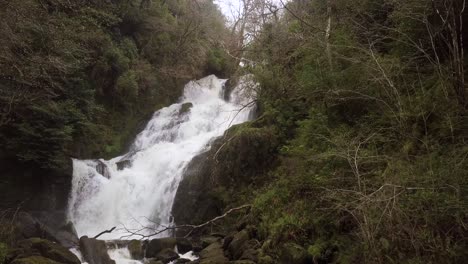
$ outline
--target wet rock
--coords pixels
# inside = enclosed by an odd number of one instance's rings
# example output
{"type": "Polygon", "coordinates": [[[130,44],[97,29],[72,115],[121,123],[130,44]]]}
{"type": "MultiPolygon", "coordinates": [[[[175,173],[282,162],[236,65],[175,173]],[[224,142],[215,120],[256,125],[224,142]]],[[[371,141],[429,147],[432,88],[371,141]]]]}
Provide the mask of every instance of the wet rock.
{"type": "Polygon", "coordinates": [[[193,252],[198,253],[204,249],[202,241],[198,238],[195,239],[191,239],[192,247],[193,252]]]}
{"type": "Polygon", "coordinates": [[[216,242],[211,244],[200,252],[200,263],[203,264],[218,264],[229,263],[229,261],[224,254],[222,247],[222,244],[218,241],[216,242]]]}
{"type": "Polygon", "coordinates": [[[159,252],[160,252],[164,249],[174,249],[177,243],[177,239],[175,238],[161,238],[159,239],[154,239],[150,241],[146,247],[146,252],[145,257],[148,258],[156,257],[159,252]]]}
{"type": "Polygon", "coordinates": [[[123,170],[123,169],[131,167],[132,163],[132,161],[130,160],[121,160],[117,162],[116,161],[117,169],[119,170],[123,170]]]}
{"type": "Polygon", "coordinates": [[[174,264],[179,264],[191,262],[191,260],[183,258],[180,258],[176,260],[175,259],[174,264]]]}
{"type": "Polygon", "coordinates": [[[143,259],[144,255],[144,253],[141,241],[137,240],[131,240],[128,245],[128,249],[132,258],[138,260],[143,259]]]}
{"type": "Polygon", "coordinates": [[[304,248],[294,243],[287,243],[282,246],[282,248],[280,254],[280,263],[289,264],[303,264],[312,263],[312,258],[304,248]]]}
{"type": "Polygon", "coordinates": [[[177,249],[180,254],[184,254],[192,250],[192,244],[189,239],[185,238],[177,238],[177,249]]]}
{"type": "Polygon", "coordinates": [[[236,260],[238,261],[234,261],[228,262],[231,264],[256,264],[256,262],[249,260],[236,260]]]}
{"type": "Polygon", "coordinates": [[[189,102],[182,104],[181,107],[179,111],[179,115],[182,115],[188,113],[193,106],[193,104],[189,102]]]}
{"type": "Polygon", "coordinates": [[[175,260],[179,258],[179,255],[173,250],[169,248],[164,248],[166,249],[162,249],[157,255],[156,258],[164,263],[168,263],[175,260]]]}
{"type": "Polygon", "coordinates": [[[96,167],[96,171],[103,176],[108,179],[110,178],[110,173],[107,165],[101,160],[96,160],[97,164],[96,167]]]}
{"type": "Polygon", "coordinates": [[[234,236],[231,242],[228,247],[228,250],[232,258],[232,259],[236,260],[240,258],[242,255],[244,247],[244,244],[250,239],[249,234],[247,230],[243,230],[234,235],[234,236]]]}
{"type": "Polygon", "coordinates": [[[106,245],[104,241],[98,240],[93,238],[89,238],[86,236],[81,237],[79,242],[80,250],[82,254],[84,259],[90,264],[115,264],[115,261],[111,259],[108,254],[106,245]]]}

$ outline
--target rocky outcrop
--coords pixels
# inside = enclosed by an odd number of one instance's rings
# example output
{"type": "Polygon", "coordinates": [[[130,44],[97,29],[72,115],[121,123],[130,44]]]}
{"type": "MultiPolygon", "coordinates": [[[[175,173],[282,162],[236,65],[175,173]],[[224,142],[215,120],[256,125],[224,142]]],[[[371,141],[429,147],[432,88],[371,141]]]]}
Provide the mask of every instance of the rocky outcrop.
{"type": "Polygon", "coordinates": [[[58,243],[68,248],[75,247],[78,245],[78,237],[75,229],[72,223],[63,221],[65,218],[62,211],[58,211],[56,212],[34,212],[32,213],[20,212],[15,219],[16,240],[26,239],[35,237],[47,239],[58,243]]]}
{"type": "Polygon", "coordinates": [[[104,241],[98,240],[93,238],[89,238],[86,236],[81,237],[79,242],[80,246],[80,250],[82,254],[85,261],[90,264],[115,264],[115,261],[110,258],[108,254],[106,245],[104,241]]]}
{"type": "Polygon", "coordinates": [[[172,212],[177,225],[186,224],[197,224],[202,223],[219,215],[223,212],[226,201],[220,199],[221,195],[215,191],[218,187],[231,188],[239,188],[263,179],[258,178],[272,163],[277,144],[277,140],[274,131],[268,128],[256,128],[251,124],[243,124],[229,129],[224,136],[215,140],[208,151],[198,155],[190,162],[186,168],[183,179],[179,185],[175,199],[172,212]]]}
{"type": "Polygon", "coordinates": [[[39,263],[52,263],[75,264],[81,264],[80,260],[71,252],[66,248],[54,242],[39,238],[32,238],[24,240],[18,242],[16,247],[10,250],[8,253],[5,263],[27,264],[32,263],[36,264],[39,263]]]}

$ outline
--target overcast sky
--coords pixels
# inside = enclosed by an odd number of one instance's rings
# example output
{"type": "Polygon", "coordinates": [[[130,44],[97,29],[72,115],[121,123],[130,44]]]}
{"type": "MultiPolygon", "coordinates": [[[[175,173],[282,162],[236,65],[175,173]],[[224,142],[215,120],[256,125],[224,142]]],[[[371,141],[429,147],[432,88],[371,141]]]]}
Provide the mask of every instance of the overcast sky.
{"type": "Polygon", "coordinates": [[[233,18],[233,14],[237,14],[239,13],[239,9],[241,5],[241,0],[215,0],[214,2],[220,6],[221,10],[226,17],[227,18],[230,20],[233,18]]]}

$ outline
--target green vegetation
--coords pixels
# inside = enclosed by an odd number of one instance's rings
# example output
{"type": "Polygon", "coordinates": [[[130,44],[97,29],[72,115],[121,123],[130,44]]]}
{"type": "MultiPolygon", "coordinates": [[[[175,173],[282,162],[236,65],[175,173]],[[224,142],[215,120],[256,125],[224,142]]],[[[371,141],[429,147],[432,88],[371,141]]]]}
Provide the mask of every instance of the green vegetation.
{"type": "Polygon", "coordinates": [[[218,43],[225,33],[224,19],[212,1],[197,2],[192,1],[134,0],[104,1],[15,0],[0,2],[0,33],[2,37],[0,41],[0,101],[1,107],[0,140],[3,147],[0,156],[11,157],[44,168],[63,168],[70,157],[108,157],[121,153],[149,115],[159,108],[175,101],[181,94],[181,90],[186,81],[210,73],[226,74],[226,61],[218,43]]]}
{"type": "Polygon", "coordinates": [[[266,23],[261,33],[248,46],[246,57],[254,63],[246,70],[254,73],[261,87],[258,99],[261,111],[260,119],[251,124],[269,129],[280,142],[274,164],[270,162],[269,172],[258,174],[246,191],[235,191],[228,201],[233,203],[254,202],[254,214],[260,219],[259,230],[263,239],[271,240],[270,253],[280,258],[280,250],[287,241],[299,244],[319,263],[462,263],[467,256],[468,184],[467,112],[466,63],[462,42],[468,35],[460,26],[467,17],[461,11],[462,1],[389,1],[385,0],[335,1],[295,1],[288,2],[284,17],[266,23]]]}

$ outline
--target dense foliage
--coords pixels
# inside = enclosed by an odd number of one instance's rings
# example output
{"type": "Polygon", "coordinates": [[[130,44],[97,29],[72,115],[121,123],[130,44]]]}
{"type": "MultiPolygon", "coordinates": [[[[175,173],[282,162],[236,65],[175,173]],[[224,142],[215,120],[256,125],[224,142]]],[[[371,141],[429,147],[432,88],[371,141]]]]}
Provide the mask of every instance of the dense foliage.
{"type": "Polygon", "coordinates": [[[303,246],[317,263],[462,263],[467,256],[468,212],[468,147],[467,91],[463,40],[468,36],[463,24],[468,19],[463,11],[463,1],[387,0],[331,1],[319,0],[313,1],[293,0],[285,8],[283,17],[266,23],[261,34],[250,44],[247,56],[252,62],[251,69],[262,87],[258,99],[263,113],[255,123],[272,128],[282,145],[278,149],[278,165],[270,170],[267,180],[253,186],[253,191],[263,186],[254,196],[241,197],[247,201],[255,198],[255,211],[261,222],[260,230],[264,239],[271,241],[271,254],[275,255],[287,240],[303,246]]]}
{"type": "Polygon", "coordinates": [[[295,240],[307,246],[314,259],[343,263],[361,261],[365,262],[396,263],[460,262],[466,256],[467,212],[467,148],[466,89],[463,85],[463,94],[458,93],[459,76],[453,75],[453,58],[445,45],[452,36],[441,26],[430,24],[428,14],[433,14],[432,6],[424,1],[369,1],[336,1],[332,14],[328,13],[324,1],[294,1],[290,6],[292,12],[309,12],[315,16],[302,16],[304,21],[291,18],[268,27],[257,45],[264,53],[267,64],[255,68],[262,87],[265,115],[270,115],[283,130],[284,145],[280,150],[281,165],[271,174],[277,180],[258,196],[257,202],[267,234],[280,241],[285,238],[295,240]],[[328,41],[317,30],[326,27],[327,16],[332,16],[333,22],[331,37],[328,41]],[[326,53],[327,45],[331,45],[331,53],[326,53]]]}
{"type": "Polygon", "coordinates": [[[92,0],[65,1],[59,0],[12,0],[0,2],[0,47],[0,103],[1,107],[0,138],[2,148],[0,156],[14,156],[23,162],[28,162],[44,168],[60,168],[71,157],[108,157],[121,151],[136,131],[140,122],[146,119],[156,109],[175,101],[181,94],[181,89],[187,80],[209,73],[226,74],[228,62],[218,43],[225,33],[224,20],[213,1],[118,0],[114,1],[92,0]]]}

